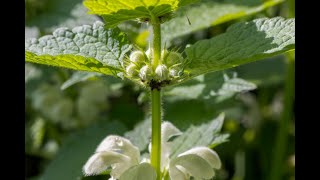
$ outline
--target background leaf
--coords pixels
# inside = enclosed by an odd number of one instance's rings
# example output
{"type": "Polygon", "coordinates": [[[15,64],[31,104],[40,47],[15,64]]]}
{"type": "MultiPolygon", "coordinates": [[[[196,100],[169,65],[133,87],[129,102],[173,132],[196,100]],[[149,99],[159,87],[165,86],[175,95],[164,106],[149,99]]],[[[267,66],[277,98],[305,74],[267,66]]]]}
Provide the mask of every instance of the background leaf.
{"type": "Polygon", "coordinates": [[[88,80],[88,79],[93,78],[99,76],[101,76],[101,74],[96,73],[84,72],[78,71],[80,72],[74,72],[70,78],[62,84],[61,89],[62,90],[64,90],[69,87],[77,83],[88,80]]]}
{"type": "Polygon", "coordinates": [[[171,153],[170,157],[173,158],[177,157],[179,154],[184,152],[194,147],[199,146],[210,146],[208,145],[213,144],[217,145],[219,143],[225,142],[228,136],[226,135],[220,136],[218,139],[217,135],[220,131],[222,127],[224,119],[224,114],[220,114],[216,119],[214,119],[208,123],[205,123],[199,126],[195,126],[191,125],[182,135],[173,140],[173,144],[171,149],[171,153]],[[218,141],[213,141],[216,139],[218,141]]]}
{"type": "Polygon", "coordinates": [[[211,97],[226,96],[223,98],[231,97],[237,93],[241,93],[256,89],[256,85],[252,83],[238,77],[236,72],[229,71],[227,72],[218,72],[210,73],[203,75],[201,75],[185,83],[180,84],[175,86],[166,88],[164,92],[165,97],[167,101],[185,100],[206,99],[213,98],[211,97]]]}
{"type": "Polygon", "coordinates": [[[148,118],[140,122],[135,126],[133,130],[129,131],[124,134],[124,137],[128,138],[132,143],[140,149],[140,151],[144,151],[147,147],[150,142],[151,132],[151,119],[148,118]]]}
{"type": "Polygon", "coordinates": [[[97,16],[88,14],[87,11],[88,11],[82,4],[82,0],[68,0],[68,3],[64,0],[26,0],[26,20],[25,24],[28,26],[36,26],[43,31],[50,32],[60,27],[66,27],[70,28],[81,25],[86,24],[90,24],[96,21],[101,21],[97,16]]]}

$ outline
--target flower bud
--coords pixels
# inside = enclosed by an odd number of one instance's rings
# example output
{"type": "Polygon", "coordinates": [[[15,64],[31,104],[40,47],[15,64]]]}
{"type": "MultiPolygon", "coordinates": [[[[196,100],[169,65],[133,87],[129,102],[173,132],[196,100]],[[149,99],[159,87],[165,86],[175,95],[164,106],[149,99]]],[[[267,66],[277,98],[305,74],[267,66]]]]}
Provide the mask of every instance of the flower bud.
{"type": "Polygon", "coordinates": [[[143,52],[139,51],[133,51],[130,55],[130,61],[138,64],[145,62],[145,57],[143,52]]]}
{"type": "Polygon", "coordinates": [[[170,77],[174,77],[181,76],[183,72],[183,69],[181,67],[177,66],[169,68],[169,73],[170,77]]]}
{"type": "Polygon", "coordinates": [[[136,77],[138,74],[138,70],[137,72],[138,67],[134,64],[132,62],[128,67],[127,65],[126,72],[129,77],[136,77]]]}
{"type": "Polygon", "coordinates": [[[169,75],[172,77],[174,77],[178,76],[178,71],[175,69],[170,69],[169,71],[169,75]]]}
{"type": "Polygon", "coordinates": [[[152,70],[152,68],[148,65],[143,66],[140,70],[139,77],[142,79],[140,80],[147,81],[151,80],[152,70]]]}
{"type": "Polygon", "coordinates": [[[167,65],[160,64],[162,65],[158,65],[155,71],[156,77],[156,79],[161,80],[159,81],[167,80],[169,75],[169,72],[166,66],[167,65]]]}

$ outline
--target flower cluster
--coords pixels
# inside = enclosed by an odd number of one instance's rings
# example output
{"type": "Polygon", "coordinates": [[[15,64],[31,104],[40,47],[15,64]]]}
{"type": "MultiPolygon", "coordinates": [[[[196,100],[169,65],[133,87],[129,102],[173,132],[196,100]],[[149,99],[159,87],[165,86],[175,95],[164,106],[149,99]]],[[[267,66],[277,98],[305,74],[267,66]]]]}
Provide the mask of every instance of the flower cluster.
{"type": "MultiPolygon", "coordinates": [[[[156,180],[157,174],[147,159],[140,160],[140,153],[138,148],[131,143],[128,139],[119,136],[111,135],[105,138],[100,144],[93,155],[89,159],[84,166],[83,169],[85,175],[92,175],[99,174],[110,168],[111,168],[110,176],[112,177],[108,180],[130,180],[134,179],[145,180],[156,180]]],[[[170,158],[172,142],[172,137],[180,135],[181,133],[176,127],[169,122],[163,122],[161,132],[162,140],[161,144],[162,148],[161,161],[161,171],[164,178],[168,178],[171,180],[189,180],[191,176],[197,179],[211,179],[215,174],[214,169],[220,169],[221,165],[220,159],[217,153],[209,148],[205,147],[196,147],[178,155],[176,158],[170,158]]],[[[150,145],[149,150],[150,152],[150,145]]]]}
{"type": "Polygon", "coordinates": [[[177,52],[165,50],[162,50],[160,64],[154,68],[150,65],[153,60],[153,50],[149,48],[146,52],[140,51],[133,51],[130,55],[128,64],[126,67],[126,75],[131,78],[135,79],[139,79],[143,82],[148,82],[152,80],[160,82],[176,78],[182,74],[183,70],[182,65],[184,60],[181,54],[177,52]]]}

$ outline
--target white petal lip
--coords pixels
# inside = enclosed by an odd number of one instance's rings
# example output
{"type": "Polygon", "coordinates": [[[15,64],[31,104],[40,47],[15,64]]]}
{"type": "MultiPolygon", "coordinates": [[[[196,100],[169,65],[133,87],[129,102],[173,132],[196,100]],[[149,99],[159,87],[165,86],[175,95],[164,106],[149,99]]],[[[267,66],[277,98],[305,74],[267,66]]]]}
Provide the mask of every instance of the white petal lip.
{"type": "Polygon", "coordinates": [[[135,146],[127,139],[119,136],[113,135],[109,135],[100,143],[96,150],[96,152],[111,151],[120,153],[125,155],[131,158],[133,162],[134,163],[138,164],[139,162],[140,157],[140,153],[139,149],[135,146]]]}
{"type": "Polygon", "coordinates": [[[176,166],[170,166],[169,171],[169,175],[171,180],[188,180],[187,173],[188,172],[184,172],[176,166]]]}
{"type": "Polygon", "coordinates": [[[134,166],[129,169],[123,173],[119,179],[120,180],[156,180],[157,174],[156,176],[156,172],[153,168],[149,163],[141,163],[141,164],[134,166]]]}
{"type": "Polygon", "coordinates": [[[213,150],[207,147],[195,147],[179,155],[177,157],[189,154],[193,154],[197,155],[201,157],[209,163],[212,168],[219,169],[221,168],[221,161],[217,153],[213,150]]]}
{"type": "Polygon", "coordinates": [[[190,175],[196,178],[203,179],[208,179],[212,178],[215,174],[214,169],[218,169],[221,168],[221,162],[219,157],[217,153],[209,148],[205,147],[195,147],[183,153],[178,155],[178,157],[170,161],[169,174],[172,180],[184,180],[188,179],[188,175],[190,175]]]}
{"type": "Polygon", "coordinates": [[[170,161],[169,174],[171,178],[171,179],[175,180],[174,175],[178,174],[179,171],[187,176],[188,175],[190,175],[196,178],[208,179],[212,178],[215,174],[213,169],[209,163],[206,160],[199,156],[194,154],[187,154],[178,157],[170,161]]]}
{"type": "MultiPolygon", "coordinates": [[[[106,170],[109,167],[114,164],[124,163],[129,165],[130,163],[130,158],[126,156],[116,152],[109,151],[105,151],[103,152],[99,152],[92,155],[86,163],[83,168],[83,171],[85,175],[94,175],[99,174],[106,170]]],[[[120,166],[116,168],[126,168],[124,167],[120,167],[120,166]]]]}

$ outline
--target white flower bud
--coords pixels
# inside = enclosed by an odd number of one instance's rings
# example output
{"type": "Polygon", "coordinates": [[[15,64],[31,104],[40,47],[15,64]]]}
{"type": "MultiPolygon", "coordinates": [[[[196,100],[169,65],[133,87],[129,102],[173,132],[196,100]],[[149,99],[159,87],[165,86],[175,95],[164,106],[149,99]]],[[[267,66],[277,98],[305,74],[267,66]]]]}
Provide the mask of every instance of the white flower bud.
{"type": "Polygon", "coordinates": [[[146,81],[147,81],[151,80],[152,70],[152,68],[148,65],[143,66],[140,70],[139,77],[140,75],[141,80],[146,81]]]}
{"type": "Polygon", "coordinates": [[[178,66],[173,67],[169,68],[169,73],[170,77],[174,77],[181,76],[182,72],[182,68],[178,66]]]}
{"type": "Polygon", "coordinates": [[[145,57],[143,52],[139,51],[133,51],[130,55],[130,61],[131,61],[138,64],[145,62],[145,57]]]}
{"type": "Polygon", "coordinates": [[[167,80],[169,75],[169,72],[166,66],[167,65],[160,64],[162,65],[158,65],[155,71],[156,77],[156,79],[161,80],[159,81],[167,80]]]}
{"type": "Polygon", "coordinates": [[[138,74],[138,70],[137,72],[138,67],[134,64],[132,62],[128,67],[127,65],[126,72],[129,77],[136,77],[138,74]]]}
{"type": "Polygon", "coordinates": [[[174,77],[178,76],[178,71],[175,69],[170,69],[169,71],[169,75],[172,77],[174,77]]]}

